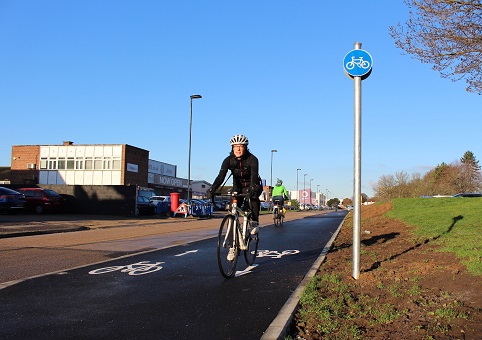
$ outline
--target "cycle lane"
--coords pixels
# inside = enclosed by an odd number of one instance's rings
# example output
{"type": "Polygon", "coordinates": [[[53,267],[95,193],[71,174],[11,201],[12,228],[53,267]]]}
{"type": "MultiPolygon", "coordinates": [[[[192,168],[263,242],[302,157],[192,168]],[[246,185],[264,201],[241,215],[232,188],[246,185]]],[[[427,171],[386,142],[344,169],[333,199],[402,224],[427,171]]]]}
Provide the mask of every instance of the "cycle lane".
{"type": "MultiPolygon", "coordinates": [[[[155,338],[214,338],[234,338],[238,335],[249,338],[259,338],[298,285],[343,218],[343,214],[332,217],[326,216],[287,222],[281,227],[267,227],[262,229],[260,250],[273,251],[270,256],[258,257],[256,266],[251,272],[229,280],[222,278],[217,268],[214,238],[128,257],[101,264],[66,271],[26,281],[0,291],[0,311],[4,325],[0,334],[4,338],[27,338],[33,335],[37,338],[58,337],[70,337],[80,333],[82,338],[114,338],[118,337],[155,338]],[[103,274],[88,274],[94,270],[112,265],[128,265],[142,261],[163,266],[161,270],[143,275],[130,275],[120,270],[103,274]],[[283,251],[291,250],[299,247],[300,253],[283,256],[283,251]]],[[[243,257],[238,263],[238,269],[245,267],[243,257]]]]}

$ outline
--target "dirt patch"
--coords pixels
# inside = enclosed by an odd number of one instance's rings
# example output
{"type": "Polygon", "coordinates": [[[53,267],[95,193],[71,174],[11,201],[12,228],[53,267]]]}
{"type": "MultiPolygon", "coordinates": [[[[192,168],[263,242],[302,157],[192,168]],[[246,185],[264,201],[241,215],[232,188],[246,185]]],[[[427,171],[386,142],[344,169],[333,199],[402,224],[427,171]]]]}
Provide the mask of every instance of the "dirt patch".
{"type": "MultiPolygon", "coordinates": [[[[340,281],[337,285],[346,285],[348,289],[345,301],[346,313],[341,312],[337,315],[332,311],[328,319],[331,324],[343,325],[327,332],[321,323],[327,320],[320,317],[320,312],[298,312],[293,323],[292,337],[298,339],[345,339],[349,338],[400,339],[482,339],[482,287],[481,278],[472,276],[466,272],[465,266],[451,253],[439,252],[437,247],[429,240],[415,238],[412,233],[413,227],[383,216],[391,208],[390,204],[363,206],[362,237],[360,275],[358,281],[352,278],[352,221],[349,215],[324,263],[317,274],[317,278],[336,275],[340,281]],[[386,321],[381,318],[373,318],[372,310],[382,310],[387,306],[391,307],[390,312],[393,317],[386,321]],[[359,304],[357,313],[346,304],[359,304]],[[362,301],[369,301],[367,306],[362,301]]],[[[340,291],[330,289],[322,284],[318,286],[318,302],[335,298],[340,299],[340,291]]]]}

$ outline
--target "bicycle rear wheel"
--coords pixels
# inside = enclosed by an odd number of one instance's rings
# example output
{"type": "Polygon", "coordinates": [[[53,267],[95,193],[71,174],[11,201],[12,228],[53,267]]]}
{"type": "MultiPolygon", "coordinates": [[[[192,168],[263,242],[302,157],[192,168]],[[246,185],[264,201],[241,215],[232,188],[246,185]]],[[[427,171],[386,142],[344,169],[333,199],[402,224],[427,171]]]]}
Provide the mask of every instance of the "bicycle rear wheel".
{"type": "MultiPolygon", "coordinates": [[[[255,261],[257,256],[259,237],[259,227],[258,229],[258,233],[253,235],[249,234],[247,236],[247,248],[244,252],[245,260],[248,266],[249,265],[253,265],[255,261]]],[[[248,231],[251,229],[251,220],[249,220],[248,231]]]]}
{"type": "Polygon", "coordinates": [[[233,236],[236,230],[236,220],[232,215],[228,215],[224,217],[219,230],[218,237],[217,250],[218,266],[221,273],[224,277],[229,278],[234,275],[239,253],[239,249],[237,245],[234,245],[234,241],[233,236]],[[233,260],[228,260],[228,256],[230,248],[235,248],[235,252],[233,260]]]}
{"type": "Polygon", "coordinates": [[[275,226],[279,226],[279,211],[277,207],[276,206],[273,210],[273,219],[275,226]]]}

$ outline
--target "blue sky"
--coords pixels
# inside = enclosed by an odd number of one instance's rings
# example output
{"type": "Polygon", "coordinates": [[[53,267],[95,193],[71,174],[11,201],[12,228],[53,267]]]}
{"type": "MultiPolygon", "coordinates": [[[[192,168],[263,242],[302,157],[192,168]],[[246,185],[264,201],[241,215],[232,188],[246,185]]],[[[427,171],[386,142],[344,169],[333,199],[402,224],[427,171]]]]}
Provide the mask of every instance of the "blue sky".
{"type": "Polygon", "coordinates": [[[136,1],[92,0],[76,1],[0,0],[0,111],[1,123],[0,166],[10,166],[11,145],[61,144],[67,140],[80,144],[128,144],[149,150],[151,159],[177,165],[178,177],[187,178],[190,94],[199,94],[204,97],[193,102],[191,178],[213,182],[223,158],[229,153],[229,137],[240,132],[249,137],[251,151],[260,159],[260,175],[270,183],[271,149],[279,150],[273,156],[273,181],[280,177],[290,191],[297,188],[309,187],[339,198],[353,197],[354,120],[353,83],[343,72],[342,59],[359,42],[373,57],[373,72],[362,84],[362,192],[372,197],[372,186],[382,176],[402,171],[423,174],[438,164],[456,162],[468,149],[482,159],[480,96],[465,92],[465,83],[444,79],[428,65],[423,64],[402,53],[389,35],[389,26],[407,20],[408,10],[402,1],[351,1],[306,1],[268,0],[226,1],[216,0],[136,1]]]}

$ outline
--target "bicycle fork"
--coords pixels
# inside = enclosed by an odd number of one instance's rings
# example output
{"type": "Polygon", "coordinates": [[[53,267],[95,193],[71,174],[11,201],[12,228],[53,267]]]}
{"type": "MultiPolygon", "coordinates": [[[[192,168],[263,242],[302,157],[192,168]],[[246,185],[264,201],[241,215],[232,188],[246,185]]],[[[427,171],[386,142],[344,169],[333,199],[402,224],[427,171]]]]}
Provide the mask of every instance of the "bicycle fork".
{"type": "Polygon", "coordinates": [[[239,221],[235,219],[234,220],[230,219],[228,225],[227,231],[223,242],[223,247],[226,247],[225,248],[229,245],[232,247],[236,248],[237,247],[242,250],[246,250],[247,248],[246,243],[248,242],[244,242],[242,233],[237,226],[239,225],[239,221]]]}

